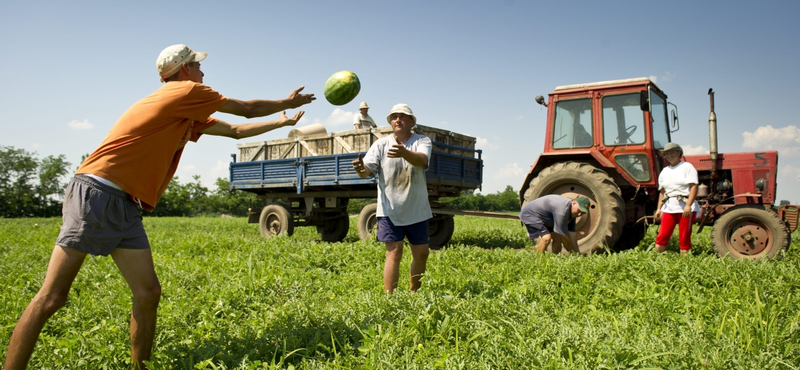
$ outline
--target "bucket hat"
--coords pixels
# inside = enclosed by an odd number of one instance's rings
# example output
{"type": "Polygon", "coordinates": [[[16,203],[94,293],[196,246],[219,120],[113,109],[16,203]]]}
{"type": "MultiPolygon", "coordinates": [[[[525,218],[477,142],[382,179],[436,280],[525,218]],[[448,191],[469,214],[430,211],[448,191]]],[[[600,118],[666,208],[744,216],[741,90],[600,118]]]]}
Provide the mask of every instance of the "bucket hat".
{"type": "Polygon", "coordinates": [[[392,107],[392,109],[389,114],[386,118],[387,122],[391,124],[391,118],[392,114],[399,113],[407,115],[412,117],[412,118],[415,124],[416,122],[416,118],[411,110],[408,106],[407,104],[404,104],[400,103],[402,104],[397,104],[392,107]]]}
{"type": "Polygon", "coordinates": [[[198,62],[204,60],[207,56],[207,52],[195,52],[183,44],[177,44],[165,48],[159,55],[156,64],[158,72],[161,77],[162,82],[179,71],[183,63],[198,62]]]}

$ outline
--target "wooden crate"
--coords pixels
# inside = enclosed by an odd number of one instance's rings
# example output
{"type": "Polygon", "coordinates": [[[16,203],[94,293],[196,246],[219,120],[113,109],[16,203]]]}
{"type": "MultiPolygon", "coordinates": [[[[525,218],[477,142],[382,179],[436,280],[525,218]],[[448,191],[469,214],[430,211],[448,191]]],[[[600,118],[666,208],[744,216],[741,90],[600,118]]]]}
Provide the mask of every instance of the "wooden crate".
{"type": "MultiPolygon", "coordinates": [[[[375,129],[348,130],[331,133],[308,135],[289,138],[238,144],[238,153],[237,162],[244,162],[315,156],[359,152],[366,152],[374,142],[383,137],[392,134],[392,128],[388,126],[383,126],[375,129]]],[[[434,142],[471,149],[475,148],[476,138],[445,130],[419,125],[415,125],[414,132],[428,136],[434,142]]],[[[444,147],[434,144],[433,149],[441,152],[470,157],[475,157],[475,152],[444,147]]]]}

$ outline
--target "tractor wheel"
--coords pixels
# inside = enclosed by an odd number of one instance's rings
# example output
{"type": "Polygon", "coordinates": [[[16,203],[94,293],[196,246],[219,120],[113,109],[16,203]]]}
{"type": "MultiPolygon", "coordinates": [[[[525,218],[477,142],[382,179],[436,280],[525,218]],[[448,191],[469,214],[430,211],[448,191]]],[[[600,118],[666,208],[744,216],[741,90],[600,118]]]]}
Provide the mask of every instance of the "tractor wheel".
{"type": "Polygon", "coordinates": [[[357,227],[360,240],[375,240],[377,229],[377,203],[370,203],[363,207],[358,217],[358,222],[357,227]]]}
{"type": "Polygon", "coordinates": [[[576,230],[579,250],[584,254],[591,254],[615,245],[621,234],[625,220],[624,213],[624,204],[619,187],[604,171],[584,162],[573,162],[569,161],[555,164],[542,170],[530,183],[525,193],[523,206],[529,202],[544,195],[556,194],[571,198],[583,195],[591,200],[590,214],[579,217],[576,221],[576,230]]]}
{"type": "Polygon", "coordinates": [[[440,249],[449,242],[454,231],[454,219],[452,215],[435,215],[432,219],[429,220],[429,248],[436,250],[440,249]]]}
{"type": "Polygon", "coordinates": [[[285,233],[289,236],[293,235],[294,221],[291,214],[284,204],[274,203],[265,206],[262,210],[259,220],[260,231],[263,237],[268,239],[273,236],[285,233]]]}
{"type": "Polygon", "coordinates": [[[346,211],[338,214],[334,213],[326,214],[325,224],[322,226],[317,226],[316,228],[322,240],[328,242],[339,242],[345,239],[349,231],[350,226],[349,217],[346,211]]]}
{"type": "Polygon", "coordinates": [[[725,211],[714,223],[711,234],[713,245],[719,257],[728,256],[737,259],[741,258],[756,259],[764,258],[777,259],[782,257],[782,251],[786,251],[790,243],[791,236],[784,223],[776,213],[758,205],[739,205],[725,211]]]}

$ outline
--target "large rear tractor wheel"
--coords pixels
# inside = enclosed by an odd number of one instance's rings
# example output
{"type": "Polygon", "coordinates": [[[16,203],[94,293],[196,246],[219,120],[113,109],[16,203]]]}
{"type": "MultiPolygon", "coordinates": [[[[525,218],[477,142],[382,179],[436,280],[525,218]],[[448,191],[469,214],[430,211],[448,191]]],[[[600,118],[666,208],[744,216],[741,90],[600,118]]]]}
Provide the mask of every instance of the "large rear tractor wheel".
{"type": "Polygon", "coordinates": [[[349,217],[346,211],[337,214],[333,213],[326,215],[325,225],[316,227],[318,233],[323,241],[330,242],[339,242],[345,239],[349,231],[350,226],[349,217]]]}
{"type": "Polygon", "coordinates": [[[530,183],[524,195],[524,204],[545,195],[556,194],[571,198],[583,195],[591,200],[590,214],[579,217],[576,221],[576,230],[579,250],[584,254],[590,254],[602,251],[615,245],[621,234],[625,220],[624,213],[624,204],[619,187],[604,171],[584,162],[573,162],[569,161],[555,164],[541,171],[530,183]]]}
{"type": "Polygon", "coordinates": [[[429,220],[429,249],[439,250],[450,241],[454,231],[454,219],[452,215],[434,215],[434,217],[429,220]]]}
{"type": "Polygon", "coordinates": [[[262,236],[267,239],[273,236],[285,233],[289,236],[293,235],[294,221],[290,212],[283,204],[274,203],[268,205],[263,208],[259,219],[259,225],[262,236]]]}
{"type": "Polygon", "coordinates": [[[377,203],[370,203],[363,207],[358,217],[358,222],[357,227],[360,240],[375,240],[377,229],[377,203]]]}
{"type": "Polygon", "coordinates": [[[778,214],[758,205],[738,205],[724,212],[714,223],[711,234],[712,240],[715,250],[720,257],[729,256],[736,259],[742,258],[755,259],[765,258],[778,259],[782,257],[783,252],[787,250],[790,243],[791,235],[778,214]]]}

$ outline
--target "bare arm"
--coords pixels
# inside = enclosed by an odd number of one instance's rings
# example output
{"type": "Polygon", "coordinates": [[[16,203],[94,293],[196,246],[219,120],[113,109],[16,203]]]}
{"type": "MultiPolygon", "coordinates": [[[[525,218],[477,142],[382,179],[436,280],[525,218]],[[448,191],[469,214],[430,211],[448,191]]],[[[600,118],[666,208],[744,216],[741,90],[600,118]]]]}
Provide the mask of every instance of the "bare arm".
{"type": "Polygon", "coordinates": [[[421,152],[413,152],[404,147],[401,143],[394,144],[390,150],[389,148],[387,157],[392,158],[403,158],[411,164],[415,166],[423,167],[427,167],[428,163],[427,155],[421,152]]]}
{"type": "Polygon", "coordinates": [[[316,99],[313,94],[299,94],[305,88],[302,86],[291,92],[286,99],[278,100],[251,100],[245,101],[229,98],[227,102],[219,109],[220,112],[227,113],[248,118],[261,117],[273,114],[277,112],[299,107],[309,103],[316,99]]]}
{"type": "Polygon", "coordinates": [[[683,217],[688,217],[692,214],[691,210],[692,204],[693,204],[697,194],[698,188],[698,184],[692,184],[694,183],[690,184],[690,193],[686,202],[683,213],[683,217]]]}
{"type": "Polygon", "coordinates": [[[365,166],[361,157],[361,156],[360,152],[357,159],[351,162],[356,172],[361,178],[365,178],[371,175],[372,171],[366,166],[365,166]]]}
{"type": "Polygon", "coordinates": [[[255,136],[285,126],[292,126],[296,124],[304,114],[304,111],[299,111],[290,120],[283,111],[279,118],[271,121],[251,123],[232,125],[223,121],[219,121],[214,125],[200,132],[204,134],[229,137],[236,139],[240,139],[255,136]]]}
{"type": "Polygon", "coordinates": [[[663,204],[663,200],[665,193],[663,188],[659,191],[659,196],[657,205],[657,209],[654,216],[654,219],[657,220],[661,217],[661,209],[663,204]]]}

